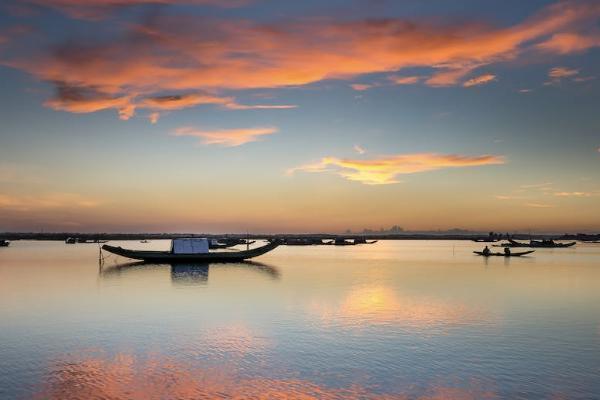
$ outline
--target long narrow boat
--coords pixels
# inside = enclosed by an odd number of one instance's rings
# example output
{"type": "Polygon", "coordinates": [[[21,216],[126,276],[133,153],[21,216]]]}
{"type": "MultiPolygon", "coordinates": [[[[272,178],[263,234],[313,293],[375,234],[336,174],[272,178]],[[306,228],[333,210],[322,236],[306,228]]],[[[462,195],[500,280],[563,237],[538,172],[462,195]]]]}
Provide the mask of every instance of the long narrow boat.
{"type": "Polygon", "coordinates": [[[489,253],[485,253],[481,251],[474,251],[475,254],[486,257],[493,256],[514,257],[518,257],[527,255],[532,253],[536,250],[530,250],[532,251],[518,252],[512,252],[508,254],[503,252],[489,253]]]}
{"type": "Polygon", "coordinates": [[[106,245],[102,246],[102,249],[114,254],[125,257],[150,262],[179,262],[183,261],[188,262],[237,262],[260,256],[274,249],[279,246],[279,241],[274,241],[263,246],[252,249],[240,251],[222,252],[190,253],[192,254],[173,253],[172,251],[152,251],[124,249],[125,248],[106,245]]]}
{"type": "Polygon", "coordinates": [[[9,241],[5,240],[0,240],[0,247],[8,247],[10,243],[9,241]]]}
{"type": "Polygon", "coordinates": [[[519,242],[511,239],[509,239],[509,243],[504,243],[495,247],[510,247],[543,248],[565,248],[574,246],[577,242],[561,243],[538,241],[532,240],[528,243],[519,242]]]}

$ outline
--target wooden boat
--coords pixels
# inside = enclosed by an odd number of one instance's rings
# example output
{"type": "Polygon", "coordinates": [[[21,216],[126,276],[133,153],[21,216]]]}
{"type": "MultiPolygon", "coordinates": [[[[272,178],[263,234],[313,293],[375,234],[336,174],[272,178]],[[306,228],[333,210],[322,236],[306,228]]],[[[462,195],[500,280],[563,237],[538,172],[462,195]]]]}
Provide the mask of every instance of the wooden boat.
{"type": "Polygon", "coordinates": [[[0,247],[8,247],[10,243],[9,241],[5,240],[0,240],[0,247]]]}
{"type": "Polygon", "coordinates": [[[509,239],[509,242],[498,245],[501,247],[518,247],[541,248],[565,248],[574,246],[577,242],[563,243],[556,243],[552,241],[538,241],[532,240],[528,243],[524,243],[515,241],[516,240],[509,239]]]}
{"type": "Polygon", "coordinates": [[[493,256],[514,257],[518,257],[527,255],[532,253],[536,250],[529,250],[531,251],[517,252],[513,252],[506,254],[508,253],[501,252],[491,253],[491,252],[486,254],[482,251],[474,251],[475,254],[486,257],[493,256]]]}
{"type": "Polygon", "coordinates": [[[476,239],[470,239],[474,242],[481,243],[489,243],[498,242],[499,240],[500,239],[482,238],[478,238],[476,239]]]}
{"type": "Polygon", "coordinates": [[[274,241],[263,246],[252,249],[241,251],[214,252],[187,254],[175,253],[171,251],[157,251],[133,250],[107,245],[102,246],[102,249],[114,254],[125,257],[150,262],[239,262],[248,259],[260,256],[274,249],[279,246],[279,241],[274,241]]]}

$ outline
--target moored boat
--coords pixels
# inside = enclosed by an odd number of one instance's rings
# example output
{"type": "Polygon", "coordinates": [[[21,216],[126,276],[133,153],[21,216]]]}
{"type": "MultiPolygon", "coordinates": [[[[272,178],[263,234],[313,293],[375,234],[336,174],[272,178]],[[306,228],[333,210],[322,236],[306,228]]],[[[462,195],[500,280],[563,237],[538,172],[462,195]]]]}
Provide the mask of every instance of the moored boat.
{"type": "Polygon", "coordinates": [[[501,247],[517,247],[540,248],[565,248],[574,246],[577,242],[561,243],[557,243],[552,240],[544,240],[540,241],[532,240],[528,243],[518,242],[514,240],[510,239],[508,243],[504,243],[496,246],[501,247]]]}
{"type": "Polygon", "coordinates": [[[486,257],[492,256],[513,257],[518,257],[527,255],[532,253],[536,250],[530,250],[530,251],[506,253],[502,252],[490,253],[492,252],[486,253],[482,251],[474,251],[475,254],[486,257]]]}
{"type": "Polygon", "coordinates": [[[10,243],[9,241],[5,240],[0,240],[0,247],[8,247],[10,243]]]}
{"type": "Polygon", "coordinates": [[[102,249],[111,253],[128,258],[152,262],[179,262],[183,261],[204,262],[232,262],[241,261],[262,255],[274,249],[279,246],[279,241],[273,241],[263,246],[248,250],[236,251],[210,252],[208,240],[196,238],[192,239],[173,239],[170,251],[154,251],[125,249],[121,247],[106,245],[102,246],[102,249]]]}

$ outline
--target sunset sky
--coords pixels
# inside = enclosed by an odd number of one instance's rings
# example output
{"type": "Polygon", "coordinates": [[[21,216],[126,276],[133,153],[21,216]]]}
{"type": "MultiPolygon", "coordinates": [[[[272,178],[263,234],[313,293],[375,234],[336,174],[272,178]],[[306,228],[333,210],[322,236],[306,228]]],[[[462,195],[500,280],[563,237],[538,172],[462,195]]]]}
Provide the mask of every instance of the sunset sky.
{"type": "Polygon", "coordinates": [[[253,0],[4,0],[0,6],[0,231],[159,232],[337,232],[399,225],[408,230],[463,228],[475,230],[577,232],[600,231],[600,1],[365,0],[299,1],[253,0]]]}

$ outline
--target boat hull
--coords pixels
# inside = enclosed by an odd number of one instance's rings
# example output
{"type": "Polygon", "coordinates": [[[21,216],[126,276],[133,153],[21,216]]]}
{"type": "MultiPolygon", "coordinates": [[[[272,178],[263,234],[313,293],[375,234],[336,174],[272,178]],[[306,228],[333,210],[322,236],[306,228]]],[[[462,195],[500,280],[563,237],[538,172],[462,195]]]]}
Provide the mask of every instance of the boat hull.
{"type": "Polygon", "coordinates": [[[504,253],[505,252],[499,253],[489,253],[485,254],[484,252],[480,251],[474,251],[475,254],[486,257],[494,256],[507,257],[517,257],[524,256],[530,254],[534,252],[534,250],[530,250],[532,251],[518,252],[512,252],[508,254],[504,253]]]}
{"type": "Polygon", "coordinates": [[[566,248],[574,246],[576,242],[565,243],[561,243],[547,244],[542,242],[538,242],[534,241],[529,243],[523,243],[511,240],[509,243],[505,243],[499,246],[502,247],[509,247],[514,248],[518,247],[525,248],[566,248]]]}
{"type": "Polygon", "coordinates": [[[102,249],[109,252],[123,257],[151,262],[237,262],[260,256],[278,247],[279,242],[272,242],[267,245],[244,251],[230,252],[212,252],[200,254],[176,254],[166,251],[154,251],[132,250],[108,245],[104,245],[102,249]]]}

